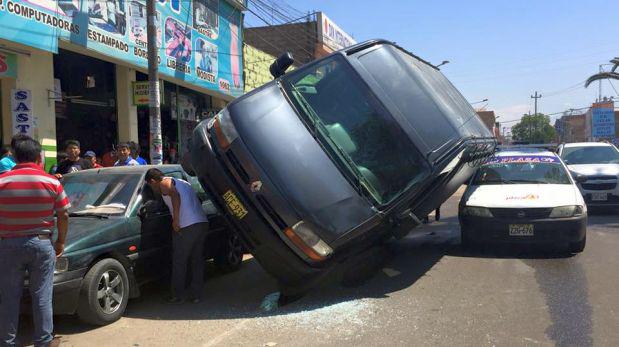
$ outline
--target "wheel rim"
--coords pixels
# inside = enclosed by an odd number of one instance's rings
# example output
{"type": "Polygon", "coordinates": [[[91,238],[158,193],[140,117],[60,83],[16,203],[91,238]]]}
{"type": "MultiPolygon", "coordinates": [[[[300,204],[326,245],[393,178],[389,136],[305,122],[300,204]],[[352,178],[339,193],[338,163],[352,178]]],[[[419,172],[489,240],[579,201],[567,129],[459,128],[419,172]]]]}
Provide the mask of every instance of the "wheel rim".
{"type": "Polygon", "coordinates": [[[228,250],[229,248],[228,257],[228,263],[232,265],[236,265],[242,261],[243,247],[237,235],[231,235],[228,240],[228,250]]]}
{"type": "Polygon", "coordinates": [[[117,311],[120,307],[124,298],[124,284],[121,276],[116,270],[106,270],[101,276],[98,282],[97,295],[97,300],[101,310],[106,314],[111,314],[117,311]]]}

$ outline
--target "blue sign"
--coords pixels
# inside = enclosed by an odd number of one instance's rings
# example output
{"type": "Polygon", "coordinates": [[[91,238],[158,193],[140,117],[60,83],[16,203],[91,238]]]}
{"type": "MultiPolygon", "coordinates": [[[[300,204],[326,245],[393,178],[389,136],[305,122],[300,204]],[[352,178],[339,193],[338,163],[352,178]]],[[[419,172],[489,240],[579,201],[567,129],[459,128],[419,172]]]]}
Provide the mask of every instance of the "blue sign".
{"type": "MultiPolygon", "coordinates": [[[[13,0],[0,0],[0,38],[56,53],[58,52],[58,40],[64,40],[140,67],[147,68],[147,29],[146,0],[13,0]]],[[[238,8],[223,0],[158,0],[156,21],[160,63],[159,68],[161,73],[198,86],[238,97],[243,92],[242,43],[240,29],[242,15],[238,8]]]]}
{"type": "Polygon", "coordinates": [[[592,107],[592,117],[591,121],[592,137],[597,138],[615,138],[615,121],[614,108],[612,103],[609,104],[610,107],[592,107]]]}

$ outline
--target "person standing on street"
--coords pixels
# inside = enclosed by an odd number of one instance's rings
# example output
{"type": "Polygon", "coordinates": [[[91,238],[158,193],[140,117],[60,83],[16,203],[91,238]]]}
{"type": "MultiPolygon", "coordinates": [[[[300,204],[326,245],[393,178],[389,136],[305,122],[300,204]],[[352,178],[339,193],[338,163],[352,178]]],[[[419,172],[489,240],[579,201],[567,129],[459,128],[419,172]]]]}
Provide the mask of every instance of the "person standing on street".
{"type": "Polygon", "coordinates": [[[0,173],[3,173],[12,169],[16,164],[12,155],[12,150],[10,146],[6,145],[4,145],[0,150],[0,173]]]}
{"type": "Polygon", "coordinates": [[[177,304],[189,299],[194,303],[200,303],[204,280],[205,261],[203,255],[204,244],[208,229],[208,221],[199,199],[191,184],[183,180],[167,177],[158,169],[154,168],[148,170],[144,179],[154,192],[161,194],[172,215],[173,241],[172,284],[172,296],[166,300],[169,304],[177,304]],[[191,262],[192,273],[190,287],[188,293],[185,287],[188,262],[191,262]]]}
{"type": "Polygon", "coordinates": [[[67,159],[58,164],[55,174],[56,178],[60,178],[64,175],[73,172],[75,172],[92,168],[92,163],[86,159],[80,158],[81,149],[80,148],[80,142],[76,140],[67,140],[65,143],[65,151],[67,155],[67,159]]]}
{"type": "Polygon", "coordinates": [[[63,254],[69,219],[67,211],[70,204],[61,184],[54,176],[46,174],[40,167],[41,144],[31,138],[22,135],[13,139],[12,144],[17,164],[11,171],[0,175],[0,263],[2,267],[0,274],[0,346],[15,346],[25,271],[29,273],[29,288],[32,301],[34,328],[33,342],[35,346],[48,346],[53,339],[52,333],[53,329],[52,304],[53,280],[56,258],[63,254]],[[52,242],[52,230],[56,223],[58,233],[56,241],[52,242]],[[58,222],[54,223],[54,211],[58,222]]]}
{"type": "Polygon", "coordinates": [[[146,160],[140,156],[141,150],[139,143],[137,143],[133,141],[130,142],[131,146],[131,152],[135,159],[138,163],[140,165],[148,165],[146,160]]]}
{"type": "Polygon", "coordinates": [[[117,146],[117,157],[118,159],[114,165],[115,166],[137,166],[140,164],[136,160],[132,158],[131,154],[131,147],[130,143],[122,143],[117,146]]]}
{"type": "Polygon", "coordinates": [[[93,168],[102,168],[103,166],[98,163],[97,160],[96,153],[93,151],[87,151],[84,156],[85,159],[90,161],[92,165],[93,168]]]}

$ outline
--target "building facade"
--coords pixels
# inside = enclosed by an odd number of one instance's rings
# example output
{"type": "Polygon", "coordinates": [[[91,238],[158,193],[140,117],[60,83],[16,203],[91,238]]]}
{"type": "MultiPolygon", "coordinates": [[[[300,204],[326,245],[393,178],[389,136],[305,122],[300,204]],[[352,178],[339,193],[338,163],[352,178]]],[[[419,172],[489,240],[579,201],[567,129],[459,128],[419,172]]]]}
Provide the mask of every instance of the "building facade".
{"type": "MultiPolygon", "coordinates": [[[[151,133],[148,111],[146,12],[146,0],[71,0],[61,1],[33,0],[13,1],[1,1],[0,13],[0,107],[2,118],[2,141],[6,144],[15,133],[26,133],[40,140],[44,146],[47,168],[54,163],[57,151],[68,138],[82,141],[82,150],[94,150],[98,155],[110,151],[118,141],[138,141],[143,150],[142,157],[148,157],[151,133]]],[[[181,154],[187,150],[191,131],[199,120],[213,114],[243,92],[242,12],[246,3],[236,0],[196,0],[192,1],[158,0],[156,6],[157,44],[159,48],[159,75],[161,80],[163,144],[164,153],[175,152],[181,154]]]]}
{"type": "Polygon", "coordinates": [[[295,60],[294,66],[299,66],[357,43],[354,39],[322,12],[318,12],[307,17],[306,21],[287,24],[248,28],[244,30],[244,41],[248,44],[277,58],[285,52],[291,52],[295,60]]]}

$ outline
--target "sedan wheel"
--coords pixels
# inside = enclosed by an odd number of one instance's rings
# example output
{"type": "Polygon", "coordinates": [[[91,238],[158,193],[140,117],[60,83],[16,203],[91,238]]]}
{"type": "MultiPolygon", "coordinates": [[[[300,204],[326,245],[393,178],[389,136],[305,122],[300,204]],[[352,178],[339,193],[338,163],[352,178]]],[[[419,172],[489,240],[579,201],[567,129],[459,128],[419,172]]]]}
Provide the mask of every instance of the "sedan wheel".
{"type": "Polygon", "coordinates": [[[91,324],[98,325],[104,325],[118,320],[124,312],[128,301],[129,291],[129,283],[126,271],[123,265],[115,259],[108,258],[101,260],[91,267],[83,280],[77,312],[80,319],[91,324]]]}

